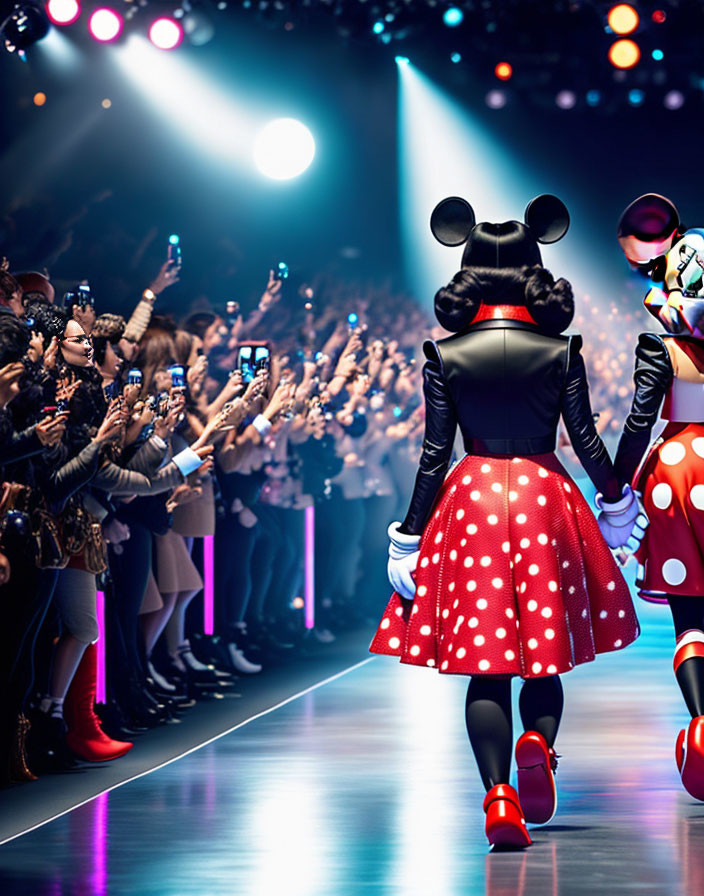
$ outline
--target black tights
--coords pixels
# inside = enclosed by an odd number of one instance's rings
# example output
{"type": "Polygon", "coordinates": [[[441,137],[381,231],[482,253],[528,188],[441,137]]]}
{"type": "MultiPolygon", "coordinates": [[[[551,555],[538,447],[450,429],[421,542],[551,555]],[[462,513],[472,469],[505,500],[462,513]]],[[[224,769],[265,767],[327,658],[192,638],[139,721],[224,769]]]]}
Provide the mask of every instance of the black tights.
{"type": "MultiPolygon", "coordinates": [[[[510,768],[513,741],[511,695],[511,679],[484,676],[470,678],[466,701],[465,715],[468,734],[483,783],[487,791],[496,784],[509,782],[510,768]]],[[[543,735],[549,747],[553,746],[560,722],[564,702],[562,685],[558,675],[525,680],[519,696],[519,709],[524,730],[536,731],[543,735]]]]}
{"type": "MultiPolygon", "coordinates": [[[[704,714],[704,657],[691,657],[680,664],[676,674],[676,678],[690,714],[693,718],[704,714]]],[[[672,613],[676,638],[680,637],[683,633],[689,630],[704,630],[704,599],[700,596],[669,596],[668,601],[672,613]]]]}

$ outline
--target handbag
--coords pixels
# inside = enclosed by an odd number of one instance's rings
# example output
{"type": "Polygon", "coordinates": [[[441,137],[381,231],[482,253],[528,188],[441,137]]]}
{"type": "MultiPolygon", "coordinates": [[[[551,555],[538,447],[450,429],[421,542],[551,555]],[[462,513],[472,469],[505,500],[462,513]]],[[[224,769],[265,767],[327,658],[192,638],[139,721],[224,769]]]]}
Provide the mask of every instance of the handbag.
{"type": "Polygon", "coordinates": [[[57,520],[45,509],[38,509],[35,513],[32,520],[32,543],[37,567],[41,569],[62,569],[68,564],[69,554],[64,548],[57,520]]]}
{"type": "Polygon", "coordinates": [[[83,559],[84,565],[87,571],[96,575],[103,573],[108,568],[107,557],[107,550],[100,522],[93,521],[89,523],[89,528],[85,544],[83,550],[83,559]]]}

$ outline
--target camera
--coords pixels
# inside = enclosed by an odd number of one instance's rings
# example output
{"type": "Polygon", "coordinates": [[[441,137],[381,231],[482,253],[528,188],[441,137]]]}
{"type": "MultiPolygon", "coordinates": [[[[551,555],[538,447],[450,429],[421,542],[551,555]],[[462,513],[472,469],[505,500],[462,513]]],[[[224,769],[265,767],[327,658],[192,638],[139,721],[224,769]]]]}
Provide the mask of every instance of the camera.
{"type": "Polygon", "coordinates": [[[180,237],[176,234],[169,235],[167,256],[169,261],[172,261],[179,269],[182,265],[182,254],[180,244],[180,237]]]}
{"type": "Polygon", "coordinates": [[[259,370],[269,368],[270,358],[270,351],[268,346],[263,343],[248,343],[240,346],[237,357],[237,369],[241,371],[244,384],[251,382],[254,377],[259,370]]]}
{"type": "Polygon", "coordinates": [[[128,371],[127,380],[128,385],[142,385],[143,381],[143,376],[142,371],[138,368],[133,368],[128,371]]]}
{"type": "Polygon", "coordinates": [[[63,307],[70,308],[77,305],[82,308],[89,306],[95,307],[95,300],[89,285],[79,285],[74,289],[64,294],[63,299],[63,307]]]}
{"type": "Polygon", "coordinates": [[[240,316],[240,307],[238,301],[231,300],[226,303],[226,318],[228,326],[231,329],[236,323],[240,316]]]}
{"type": "Polygon", "coordinates": [[[289,275],[289,269],[288,265],[284,262],[279,262],[274,269],[274,278],[278,280],[283,280],[288,279],[289,275]]]}
{"type": "Polygon", "coordinates": [[[169,369],[170,375],[171,373],[172,388],[176,390],[186,388],[186,381],[185,370],[182,365],[172,365],[169,369]]]}

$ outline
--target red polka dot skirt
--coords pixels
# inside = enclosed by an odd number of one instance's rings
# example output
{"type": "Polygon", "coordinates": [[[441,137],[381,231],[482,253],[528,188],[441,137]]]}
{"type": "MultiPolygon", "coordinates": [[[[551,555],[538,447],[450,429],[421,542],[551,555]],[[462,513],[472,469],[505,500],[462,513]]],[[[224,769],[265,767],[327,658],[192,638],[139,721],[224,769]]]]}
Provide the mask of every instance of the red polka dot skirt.
{"type": "Polygon", "coordinates": [[[642,469],[637,486],[642,493],[644,505],[650,524],[636,556],[641,564],[637,583],[642,597],[654,601],[665,601],[664,593],[679,595],[704,595],[704,424],[669,423],[662,435],[662,441],[654,447],[642,469]]]}
{"type": "Polygon", "coordinates": [[[553,453],[521,458],[465,456],[447,476],[423,534],[415,577],[417,588],[414,602],[404,600],[394,591],[370,647],[371,652],[399,657],[401,662],[435,668],[441,672],[471,675],[517,675],[527,678],[563,673],[601,653],[626,647],[640,634],[630,593],[601,534],[589,506],[553,453]]]}

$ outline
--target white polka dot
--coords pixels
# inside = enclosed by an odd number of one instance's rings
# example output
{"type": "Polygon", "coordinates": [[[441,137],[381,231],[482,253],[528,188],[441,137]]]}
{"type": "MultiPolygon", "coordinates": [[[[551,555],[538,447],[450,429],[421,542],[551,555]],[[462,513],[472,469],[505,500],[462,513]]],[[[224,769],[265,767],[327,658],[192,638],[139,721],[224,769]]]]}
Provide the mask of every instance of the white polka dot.
{"type": "Polygon", "coordinates": [[[449,556],[451,561],[455,561],[457,558],[457,552],[454,548],[452,551],[451,549],[449,556]]]}
{"type": "Polygon", "coordinates": [[[532,666],[532,672],[537,675],[538,674],[542,671],[542,664],[538,662],[534,662],[532,666]]]}
{"type": "Polygon", "coordinates": [[[695,453],[700,457],[704,457],[704,437],[698,437],[692,440],[692,447],[695,453]]]}
{"type": "Polygon", "coordinates": [[[690,499],[695,508],[699,510],[704,510],[704,484],[695,484],[690,491],[690,499]]]}
{"type": "Polygon", "coordinates": [[[541,615],[545,618],[551,618],[553,612],[551,608],[549,607],[544,607],[541,611],[541,615]]]}
{"type": "Polygon", "coordinates": [[[556,592],[558,588],[557,582],[551,579],[548,583],[548,587],[549,591],[554,592],[556,592]]]}
{"type": "Polygon", "coordinates": [[[455,599],[455,600],[453,603],[453,609],[457,609],[459,605],[459,599],[455,599]]]}
{"type": "Polygon", "coordinates": [[[442,662],[441,667],[440,667],[443,671],[447,669],[448,665],[448,661],[446,660],[442,662]]]}
{"type": "Polygon", "coordinates": [[[449,616],[449,608],[448,610],[447,608],[442,611],[442,617],[443,619],[447,619],[449,616]]]}
{"type": "Polygon", "coordinates": [[[509,493],[509,501],[513,502],[517,500],[518,496],[518,493],[514,490],[510,490],[509,493]]]}
{"type": "Polygon", "coordinates": [[[528,548],[530,545],[530,539],[526,537],[525,537],[520,540],[520,547],[524,549],[528,548]]]}
{"type": "Polygon", "coordinates": [[[470,496],[471,500],[476,501],[480,500],[481,495],[479,491],[477,490],[473,490],[470,494],[470,496]]]}
{"type": "Polygon", "coordinates": [[[413,645],[410,649],[409,653],[410,652],[411,656],[418,656],[420,653],[420,647],[417,645],[413,645]]]}
{"type": "Polygon", "coordinates": [[[490,664],[488,660],[484,659],[481,659],[478,664],[478,668],[482,671],[486,671],[490,668],[490,664]]]}
{"type": "Polygon", "coordinates": [[[515,615],[514,610],[510,608],[505,609],[505,614],[509,619],[513,619],[515,615]]]}
{"type": "Polygon", "coordinates": [[[484,567],[488,567],[491,563],[491,557],[487,555],[484,555],[480,560],[480,564],[484,567]]]}
{"type": "Polygon", "coordinates": [[[532,638],[528,640],[528,647],[531,649],[536,649],[538,645],[538,643],[537,639],[533,638],[532,638]]]}
{"type": "Polygon", "coordinates": [[[460,543],[463,548],[466,545],[467,541],[467,539],[465,538],[463,538],[460,543]]]}
{"type": "Polygon", "coordinates": [[[453,649],[453,645],[454,644],[450,643],[447,649],[449,653],[451,653],[453,649]]]}
{"type": "Polygon", "coordinates": [[[485,642],[485,638],[484,636],[479,634],[474,637],[473,642],[475,646],[483,646],[485,642]]]}
{"type": "Polygon", "coordinates": [[[465,568],[469,568],[473,565],[474,561],[473,557],[469,556],[466,556],[464,560],[464,566],[465,568]]]}
{"type": "Polygon", "coordinates": [[[557,667],[553,664],[549,664],[546,670],[549,674],[556,674],[557,672],[557,667]]]}
{"type": "Polygon", "coordinates": [[[465,510],[463,509],[459,509],[456,514],[456,518],[458,521],[462,519],[463,518],[465,514],[465,510]]]}
{"type": "Polygon", "coordinates": [[[555,635],[555,633],[553,629],[549,628],[545,630],[545,635],[546,639],[550,640],[554,639],[555,635]]]}
{"type": "Polygon", "coordinates": [[[435,544],[439,544],[442,540],[443,534],[440,530],[436,536],[434,540],[435,544]]]}
{"type": "Polygon", "coordinates": [[[563,487],[566,492],[569,493],[571,492],[571,487],[568,482],[563,482],[563,487]]]}
{"type": "Polygon", "coordinates": [[[527,519],[526,514],[521,513],[516,516],[516,522],[519,524],[523,524],[525,523],[527,519]]]}
{"type": "Polygon", "coordinates": [[[496,482],[491,485],[492,490],[496,493],[500,493],[502,490],[502,486],[500,483],[496,482]]]}
{"type": "Polygon", "coordinates": [[[434,667],[435,665],[435,660],[431,658],[425,662],[428,667],[434,667]]]}
{"type": "Polygon", "coordinates": [[[506,660],[511,661],[515,659],[515,655],[514,651],[509,649],[510,650],[505,651],[504,657],[505,655],[506,660]]]}
{"type": "Polygon", "coordinates": [[[466,588],[468,591],[472,592],[477,589],[477,584],[475,580],[469,580],[467,583],[466,588]]]}
{"type": "Polygon", "coordinates": [[[569,567],[569,561],[565,560],[564,562],[563,560],[562,567],[565,568],[565,569],[569,567]]]}
{"type": "Polygon", "coordinates": [[[581,614],[582,618],[586,618],[587,616],[587,608],[583,609],[581,614]]]}
{"type": "Polygon", "coordinates": [[[454,494],[456,492],[457,488],[456,484],[455,486],[454,484],[450,490],[450,494],[454,494]]]}
{"type": "Polygon", "coordinates": [[[542,478],[547,478],[549,474],[548,475],[548,471],[541,467],[538,470],[538,475],[542,478]]]}
{"type": "Polygon", "coordinates": [[[476,601],[476,605],[479,610],[483,610],[487,609],[488,605],[488,601],[484,598],[480,598],[476,601]]]}
{"type": "Polygon", "coordinates": [[[395,613],[399,617],[403,615],[403,607],[400,606],[396,608],[395,613]]]}
{"type": "Polygon", "coordinates": [[[504,553],[508,553],[510,549],[510,542],[506,541],[502,543],[502,550],[504,553]]]}
{"type": "Polygon", "coordinates": [[[514,562],[518,563],[519,562],[522,560],[522,555],[520,552],[515,554],[514,562]]]}
{"type": "Polygon", "coordinates": [[[607,618],[608,613],[607,610],[601,610],[599,616],[600,614],[600,618],[603,619],[607,618]]]}
{"type": "Polygon", "coordinates": [[[426,624],[420,627],[420,634],[426,636],[430,635],[432,631],[431,626],[426,624]]]}
{"type": "Polygon", "coordinates": [[[662,567],[662,575],[666,583],[672,585],[679,585],[685,580],[687,573],[684,563],[677,559],[672,558],[665,561],[662,567]]]}
{"type": "Polygon", "coordinates": [[[427,586],[423,585],[417,587],[417,595],[422,597],[423,595],[424,597],[427,592],[427,586]]]}
{"type": "Polygon", "coordinates": [[[382,630],[387,629],[390,625],[391,624],[390,619],[386,618],[384,618],[381,622],[380,627],[382,630]]]}
{"type": "Polygon", "coordinates": [[[468,621],[468,627],[472,628],[476,628],[478,626],[479,622],[478,618],[476,617],[471,617],[468,621]]]}
{"type": "Polygon", "coordinates": [[[673,466],[681,462],[686,457],[686,451],[685,446],[681,443],[676,441],[672,441],[664,444],[660,449],[659,455],[661,462],[669,466],[673,466]]]}
{"type": "Polygon", "coordinates": [[[539,495],[537,499],[538,504],[541,506],[545,506],[547,502],[547,498],[543,495],[539,495]]]}
{"type": "Polygon", "coordinates": [[[526,583],[525,581],[521,583],[520,588],[520,593],[525,593],[525,592],[527,589],[527,581],[526,583]]]}
{"type": "Polygon", "coordinates": [[[653,503],[658,509],[665,509],[670,505],[672,498],[672,489],[670,485],[664,482],[662,483],[658,483],[653,489],[651,495],[653,503]]]}
{"type": "Polygon", "coordinates": [[[462,480],[462,484],[467,485],[471,482],[471,476],[469,475],[465,475],[462,480]]]}
{"type": "Polygon", "coordinates": [[[400,645],[400,639],[397,637],[393,637],[391,638],[390,638],[388,643],[391,648],[393,649],[397,649],[400,645]]]}
{"type": "Polygon", "coordinates": [[[620,648],[621,647],[623,642],[622,641],[621,639],[617,639],[614,643],[614,647],[616,648],[620,648]]]}
{"type": "Polygon", "coordinates": [[[469,524],[466,529],[467,534],[468,534],[472,535],[477,533],[478,529],[478,528],[476,524],[469,524]]]}
{"type": "Polygon", "coordinates": [[[568,593],[570,594],[574,594],[576,589],[575,590],[575,586],[570,586],[568,589],[568,593]]]}
{"type": "Polygon", "coordinates": [[[484,463],[481,467],[481,472],[483,473],[487,473],[491,471],[491,467],[488,463],[484,463]]]}
{"type": "Polygon", "coordinates": [[[533,599],[532,599],[527,602],[527,607],[529,611],[534,611],[537,609],[538,605],[537,601],[533,599]]]}
{"type": "Polygon", "coordinates": [[[531,564],[528,569],[529,574],[533,576],[537,575],[539,572],[539,566],[536,564],[531,564]]]}
{"type": "Polygon", "coordinates": [[[619,618],[624,618],[625,616],[625,611],[623,610],[619,610],[618,615],[619,618]]]}
{"type": "Polygon", "coordinates": [[[492,584],[494,588],[499,589],[503,587],[503,581],[500,577],[496,577],[492,579],[492,584]]]}
{"type": "Polygon", "coordinates": [[[413,615],[417,614],[419,610],[418,604],[417,603],[413,605],[412,614],[413,615]]]}
{"type": "Polygon", "coordinates": [[[615,581],[612,580],[608,582],[607,587],[608,590],[611,591],[615,590],[615,581]]]}
{"type": "Polygon", "coordinates": [[[507,633],[505,628],[501,627],[497,629],[495,633],[497,638],[501,639],[505,638],[507,633]]]}
{"type": "Polygon", "coordinates": [[[439,516],[439,510],[434,514],[434,518],[437,519],[439,516]]]}
{"type": "Polygon", "coordinates": [[[491,525],[496,525],[498,522],[498,516],[495,514],[490,514],[487,518],[487,522],[491,525]]]}
{"type": "Polygon", "coordinates": [[[524,474],[519,476],[517,482],[521,485],[527,485],[529,482],[529,477],[524,474]]]}
{"type": "Polygon", "coordinates": [[[436,552],[432,557],[432,561],[433,565],[438,563],[440,558],[440,554],[436,552]]]}
{"type": "Polygon", "coordinates": [[[428,566],[430,561],[428,557],[423,557],[420,564],[421,567],[424,568],[428,566]]]}
{"type": "Polygon", "coordinates": [[[542,533],[540,533],[537,538],[538,542],[542,545],[546,545],[548,542],[548,538],[546,534],[542,533]]]}
{"type": "Polygon", "coordinates": [[[464,647],[460,647],[457,651],[455,656],[459,659],[460,659],[464,658],[466,654],[466,650],[464,647]]]}
{"type": "Polygon", "coordinates": [[[451,593],[452,592],[455,590],[456,584],[454,581],[450,583],[449,582],[448,589],[451,593]]]}

